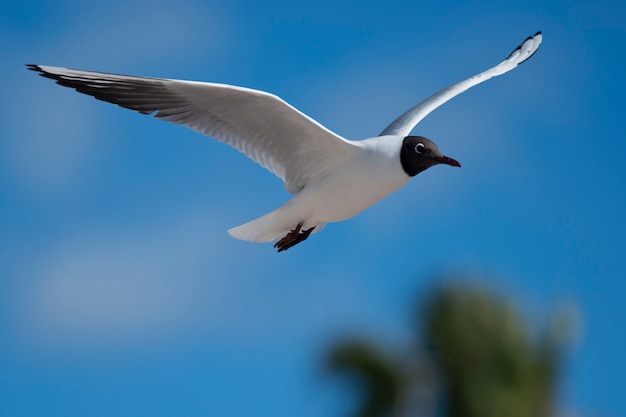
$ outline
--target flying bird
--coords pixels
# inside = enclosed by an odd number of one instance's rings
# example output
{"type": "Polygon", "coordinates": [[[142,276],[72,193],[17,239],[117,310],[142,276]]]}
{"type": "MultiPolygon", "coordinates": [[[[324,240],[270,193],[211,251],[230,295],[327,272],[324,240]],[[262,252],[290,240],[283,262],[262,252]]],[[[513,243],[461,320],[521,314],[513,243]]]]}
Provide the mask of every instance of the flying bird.
{"type": "Polygon", "coordinates": [[[426,137],[409,135],[415,126],[431,112],[449,100],[476,85],[512,70],[532,56],[542,44],[542,33],[529,37],[504,60],[490,69],[441,90],[402,114],[377,136],[359,141],[348,140],[331,131],[275,95],[262,91],[223,84],[121,75],[28,64],[28,69],[39,72],[41,76],[55,80],[59,84],[96,98],[170,122],[183,125],[232,146],[283,180],[287,190],[295,195],[281,207],[259,218],[227,231],[232,237],[252,242],[275,242],[274,247],[281,252],[307,239],[310,234],[321,231],[326,223],[342,221],[353,217],[403,186],[413,177],[432,166],[439,164],[461,167],[459,162],[442,154],[437,145],[426,137]]]}

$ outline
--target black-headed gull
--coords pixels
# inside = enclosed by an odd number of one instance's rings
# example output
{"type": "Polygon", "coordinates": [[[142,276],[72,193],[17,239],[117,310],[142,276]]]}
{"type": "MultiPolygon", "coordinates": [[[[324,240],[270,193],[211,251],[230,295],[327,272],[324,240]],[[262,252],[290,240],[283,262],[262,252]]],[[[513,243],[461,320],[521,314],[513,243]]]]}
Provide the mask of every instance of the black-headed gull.
{"type": "Polygon", "coordinates": [[[406,184],[410,178],[434,165],[443,164],[460,167],[457,161],[442,154],[435,143],[421,136],[408,136],[412,129],[428,114],[455,96],[482,82],[510,71],[533,55],[543,40],[539,32],[527,39],[499,64],[479,74],[437,92],[396,119],[379,136],[359,141],[348,140],[334,133],[274,95],[256,90],[221,84],[118,75],[39,65],[27,65],[31,69],[63,85],[105,101],[168,121],[181,124],[232,146],[282,179],[293,198],[277,210],[228,231],[232,237],[253,242],[273,242],[279,253],[307,239],[311,232],[320,232],[326,223],[346,220],[358,214],[406,184]]]}

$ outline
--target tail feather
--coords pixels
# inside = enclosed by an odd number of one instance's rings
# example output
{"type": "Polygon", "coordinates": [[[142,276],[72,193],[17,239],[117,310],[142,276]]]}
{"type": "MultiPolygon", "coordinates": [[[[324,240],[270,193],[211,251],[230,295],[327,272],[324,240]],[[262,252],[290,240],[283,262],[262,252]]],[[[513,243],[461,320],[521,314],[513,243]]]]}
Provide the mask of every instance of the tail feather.
{"type": "Polygon", "coordinates": [[[276,210],[242,225],[229,229],[228,232],[231,237],[242,240],[253,242],[269,242],[277,240],[289,232],[288,226],[277,224],[283,222],[276,222],[276,210]]]}

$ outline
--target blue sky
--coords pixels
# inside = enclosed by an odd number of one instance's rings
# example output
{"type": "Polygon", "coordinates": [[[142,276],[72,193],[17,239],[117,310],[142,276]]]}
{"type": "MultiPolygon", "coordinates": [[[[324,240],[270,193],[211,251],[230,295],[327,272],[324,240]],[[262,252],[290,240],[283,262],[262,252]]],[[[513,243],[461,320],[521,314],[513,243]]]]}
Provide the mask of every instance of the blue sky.
{"type": "Polygon", "coordinates": [[[625,97],[626,7],[623,2],[543,2],[523,1],[383,2],[123,1],[101,2],[8,0],[0,8],[3,93],[0,118],[0,415],[323,416],[344,416],[351,407],[350,392],[322,372],[323,354],[336,339],[353,333],[399,346],[411,336],[407,323],[418,295],[450,276],[465,274],[511,297],[527,315],[540,323],[561,305],[574,306],[580,318],[579,332],[567,354],[559,400],[566,415],[625,415],[623,397],[626,286],[620,262],[626,253],[625,97]],[[181,127],[164,123],[61,88],[24,69],[30,63],[139,75],[229,83],[273,92],[337,133],[354,140],[376,135],[401,113],[435,91],[496,64],[527,36],[542,29],[545,42],[534,58],[512,72],[470,90],[432,113],[413,132],[436,140],[443,152],[461,161],[463,168],[436,167],[418,176],[403,189],[354,219],[330,226],[301,245],[277,255],[271,246],[232,240],[225,231],[280,206],[289,198],[280,180],[226,146],[181,127]]]}

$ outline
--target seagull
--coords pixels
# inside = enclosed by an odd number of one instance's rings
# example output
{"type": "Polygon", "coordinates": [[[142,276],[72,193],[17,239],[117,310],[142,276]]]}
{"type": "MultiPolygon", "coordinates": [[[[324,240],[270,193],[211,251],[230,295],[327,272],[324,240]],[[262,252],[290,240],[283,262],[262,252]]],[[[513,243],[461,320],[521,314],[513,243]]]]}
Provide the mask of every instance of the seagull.
{"type": "Polygon", "coordinates": [[[476,85],[512,70],[532,56],[542,44],[542,33],[538,32],[529,37],[504,60],[490,69],[441,90],[402,114],[376,137],[356,141],[346,139],[328,129],[275,95],[262,91],[224,84],[122,75],[30,64],[26,67],[62,85],[104,101],[170,122],[183,125],[235,148],[283,180],[287,190],[295,195],[280,208],[228,231],[232,237],[251,242],[275,242],[274,246],[280,253],[307,239],[310,234],[320,232],[327,223],[343,221],[353,217],[405,185],[410,179],[426,169],[439,164],[460,167],[460,162],[443,155],[434,142],[422,136],[410,136],[411,131],[424,117],[449,100],[476,85]]]}

